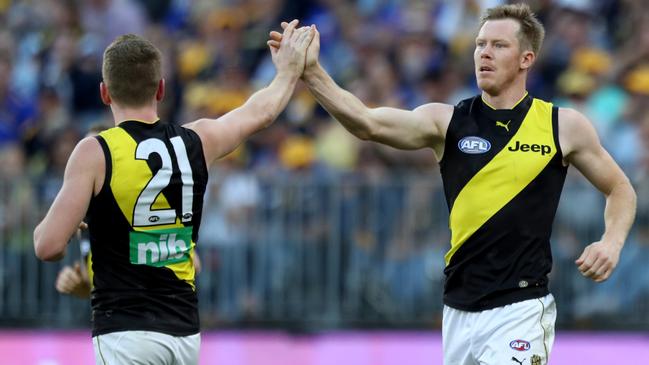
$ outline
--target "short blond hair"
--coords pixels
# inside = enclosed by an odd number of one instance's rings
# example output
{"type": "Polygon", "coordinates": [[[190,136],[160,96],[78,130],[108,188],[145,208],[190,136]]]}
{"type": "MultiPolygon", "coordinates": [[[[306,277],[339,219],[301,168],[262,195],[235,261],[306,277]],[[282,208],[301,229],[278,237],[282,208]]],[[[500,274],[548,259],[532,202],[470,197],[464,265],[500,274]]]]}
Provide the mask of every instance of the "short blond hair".
{"type": "Polygon", "coordinates": [[[527,4],[520,3],[516,4],[503,5],[496,7],[487,9],[481,17],[480,28],[488,21],[492,20],[511,19],[516,21],[520,24],[520,29],[517,36],[522,50],[530,50],[538,54],[542,45],[545,35],[545,31],[544,27],[527,4]]]}
{"type": "Polygon", "coordinates": [[[104,53],[102,69],[103,80],[107,87],[111,98],[120,105],[132,107],[140,107],[152,101],[157,91],[158,84],[161,79],[161,53],[151,42],[139,36],[131,34],[126,34],[115,39],[107,48],[104,53]]]}

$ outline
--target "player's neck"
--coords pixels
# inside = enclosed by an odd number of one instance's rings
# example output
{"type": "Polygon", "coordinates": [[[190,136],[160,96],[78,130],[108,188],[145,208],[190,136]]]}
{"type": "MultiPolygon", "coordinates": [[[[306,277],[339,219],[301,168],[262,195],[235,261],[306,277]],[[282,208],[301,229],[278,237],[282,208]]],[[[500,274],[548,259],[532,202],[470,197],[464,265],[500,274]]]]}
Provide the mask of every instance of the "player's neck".
{"type": "Polygon", "coordinates": [[[148,106],[136,108],[130,107],[123,107],[112,104],[111,108],[115,123],[115,125],[119,125],[121,122],[129,120],[134,120],[146,123],[153,123],[160,119],[157,114],[157,108],[154,106],[148,106]]]}
{"type": "Polygon", "coordinates": [[[486,92],[487,91],[482,91],[482,100],[488,105],[495,109],[512,109],[526,96],[527,92],[523,84],[523,87],[510,88],[502,92],[497,95],[493,95],[486,92]]]}

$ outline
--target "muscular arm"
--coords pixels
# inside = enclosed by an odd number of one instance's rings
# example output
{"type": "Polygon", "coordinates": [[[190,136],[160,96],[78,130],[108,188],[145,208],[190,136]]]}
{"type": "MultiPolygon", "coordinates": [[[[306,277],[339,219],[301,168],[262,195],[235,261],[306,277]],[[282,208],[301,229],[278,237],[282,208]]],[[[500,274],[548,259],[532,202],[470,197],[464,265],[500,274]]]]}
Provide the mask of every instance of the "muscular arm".
{"type": "Polygon", "coordinates": [[[185,126],[196,131],[202,140],[205,157],[208,164],[232,151],[247,137],[271,124],[286,106],[293,92],[294,87],[299,75],[278,74],[275,78],[267,87],[256,92],[241,106],[216,119],[200,119],[185,126]]]}
{"type": "Polygon", "coordinates": [[[277,71],[276,78],[265,88],[256,92],[240,107],[215,120],[211,119],[201,119],[186,126],[196,131],[202,142],[207,165],[216,159],[232,151],[247,137],[272,123],[286,106],[292,94],[297,81],[304,70],[305,51],[315,35],[315,29],[311,27],[305,27],[295,30],[299,21],[295,20],[285,26],[281,47],[270,47],[272,58],[277,71]]]}
{"type": "MultiPolygon", "coordinates": [[[[425,147],[432,147],[439,160],[442,156],[445,135],[453,113],[453,106],[437,103],[426,104],[411,111],[387,107],[369,108],[355,96],[337,85],[321,66],[318,61],[319,49],[319,34],[316,29],[314,38],[307,50],[304,73],[302,77],[313,95],[322,106],[348,130],[359,138],[378,142],[402,149],[417,149],[425,147]]],[[[273,48],[278,49],[284,41],[283,35],[272,30],[268,44],[273,48]]],[[[280,25],[285,29],[289,24],[284,22],[280,25]]]]}
{"type": "Polygon", "coordinates": [[[600,241],[594,243],[586,248],[581,256],[576,262],[582,274],[599,282],[607,279],[617,264],[619,255],[635,217],[636,205],[636,194],[628,179],[618,165],[601,145],[593,126],[583,115],[571,109],[563,109],[559,110],[560,130],[560,142],[562,146],[565,160],[576,167],[593,185],[606,196],[606,206],[604,215],[605,223],[605,231],[600,241]]]}
{"type": "Polygon", "coordinates": [[[411,111],[387,107],[369,108],[365,105],[354,95],[339,87],[318,63],[317,64],[305,71],[304,80],[317,101],[335,118],[354,135],[362,139],[375,141],[402,149],[417,149],[425,147],[433,147],[443,141],[447,126],[453,111],[453,107],[445,104],[433,103],[421,106],[411,111]]]}
{"type": "Polygon", "coordinates": [[[99,171],[105,170],[105,163],[103,153],[96,138],[88,137],[79,142],[70,156],[66,168],[62,187],[45,217],[34,231],[34,247],[36,256],[40,259],[46,261],[53,261],[60,260],[64,255],[67,244],[72,235],[76,232],[86,212],[95,187],[100,183],[99,171]]]}

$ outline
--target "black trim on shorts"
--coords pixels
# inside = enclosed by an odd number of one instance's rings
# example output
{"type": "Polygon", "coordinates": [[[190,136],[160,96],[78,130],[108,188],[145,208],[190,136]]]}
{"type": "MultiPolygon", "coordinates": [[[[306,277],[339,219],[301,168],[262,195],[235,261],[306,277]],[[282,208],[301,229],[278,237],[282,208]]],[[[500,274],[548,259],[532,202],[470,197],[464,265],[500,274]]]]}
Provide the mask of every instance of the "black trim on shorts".
{"type": "Polygon", "coordinates": [[[546,365],[549,361],[549,356],[546,343],[546,330],[543,324],[542,320],[545,313],[545,306],[544,306],[542,298],[537,298],[542,307],[541,317],[540,315],[539,323],[542,329],[543,333],[543,341],[545,356],[545,363],[546,365]]]}
{"type": "Polygon", "coordinates": [[[97,345],[99,354],[102,361],[104,365],[106,365],[106,361],[105,360],[102,352],[101,349],[99,336],[97,336],[97,345]]]}

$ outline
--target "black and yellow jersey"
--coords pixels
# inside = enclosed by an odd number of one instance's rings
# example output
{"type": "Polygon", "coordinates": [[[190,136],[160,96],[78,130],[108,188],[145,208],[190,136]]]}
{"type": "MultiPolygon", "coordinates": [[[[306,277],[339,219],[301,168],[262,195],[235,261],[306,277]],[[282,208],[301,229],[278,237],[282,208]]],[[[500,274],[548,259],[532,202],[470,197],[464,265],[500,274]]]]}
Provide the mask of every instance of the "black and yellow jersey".
{"type": "MultiPolygon", "coordinates": [[[[83,271],[84,269],[87,274],[90,286],[92,288],[93,279],[94,273],[92,269],[92,254],[90,250],[90,244],[89,239],[84,237],[80,239],[79,244],[80,242],[80,266],[83,271]]],[[[88,219],[84,219],[85,222],[88,219]]]]}
{"type": "Polygon", "coordinates": [[[450,214],[451,247],[446,256],[444,303],[453,308],[470,311],[484,310],[548,294],[548,274],[553,266],[549,239],[567,169],[563,164],[558,135],[558,109],[551,104],[527,95],[513,109],[497,110],[487,104],[478,96],[460,102],[456,106],[447,132],[444,153],[440,166],[446,198],[450,214]]]}
{"type": "Polygon", "coordinates": [[[152,124],[135,121],[124,121],[117,126],[102,132],[96,137],[103,149],[106,163],[105,181],[99,193],[91,199],[88,212],[88,224],[92,256],[93,288],[91,299],[93,315],[93,336],[117,331],[132,330],[150,330],[178,336],[192,335],[199,332],[198,308],[194,282],[195,274],[192,258],[200,224],[203,201],[207,180],[207,169],[199,136],[192,130],[158,121],[152,124]]]}

